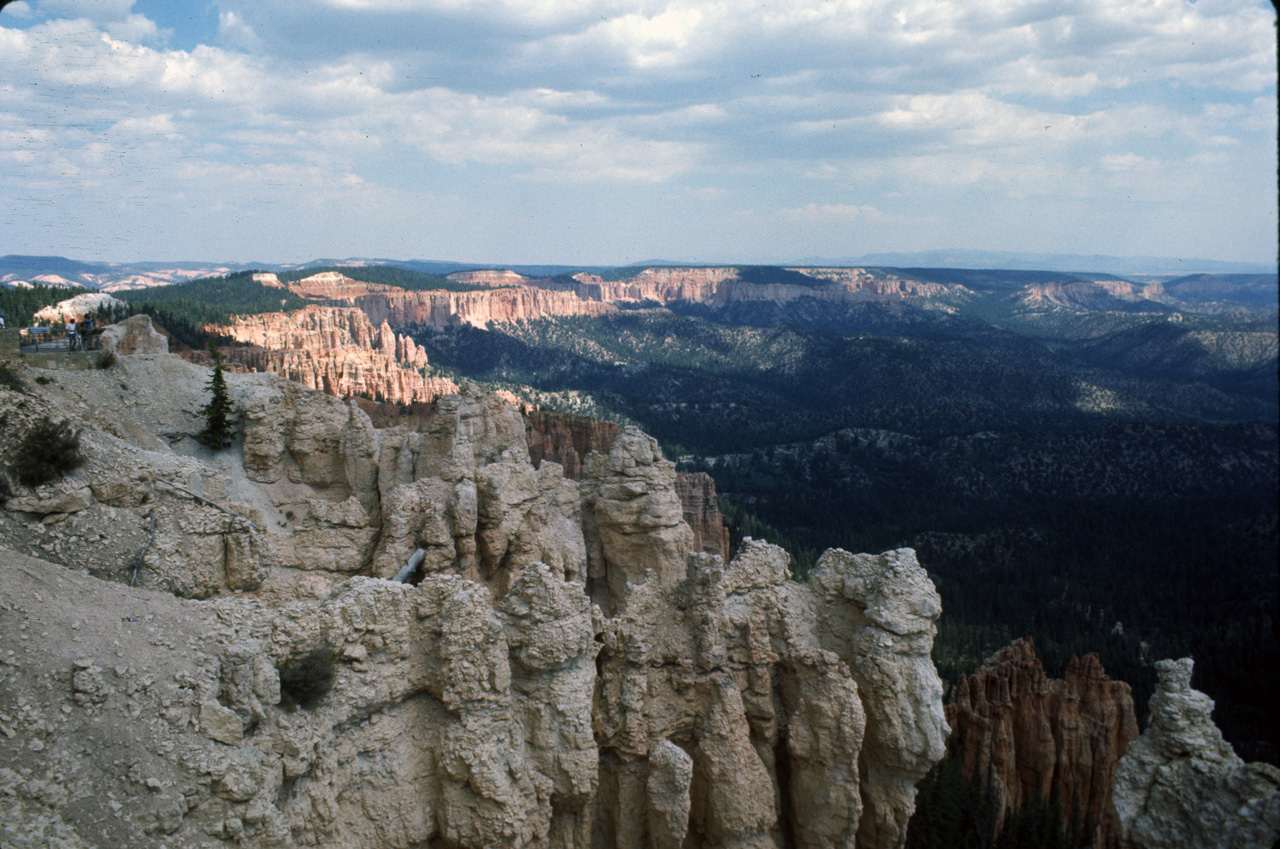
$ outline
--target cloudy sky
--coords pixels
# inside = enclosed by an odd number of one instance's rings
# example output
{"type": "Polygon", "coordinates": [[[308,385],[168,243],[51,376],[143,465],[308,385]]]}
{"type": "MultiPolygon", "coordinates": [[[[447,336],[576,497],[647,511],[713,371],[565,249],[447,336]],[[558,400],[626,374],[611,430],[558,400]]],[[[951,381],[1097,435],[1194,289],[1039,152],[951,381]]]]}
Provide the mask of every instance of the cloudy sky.
{"type": "Polygon", "coordinates": [[[1266,262],[1277,257],[1276,17],[1270,3],[1244,0],[462,0],[25,0],[0,10],[0,251],[114,261],[186,259],[275,262],[354,256],[518,263],[619,264],[650,259],[759,262],[939,249],[1152,255],[1266,262]]]}

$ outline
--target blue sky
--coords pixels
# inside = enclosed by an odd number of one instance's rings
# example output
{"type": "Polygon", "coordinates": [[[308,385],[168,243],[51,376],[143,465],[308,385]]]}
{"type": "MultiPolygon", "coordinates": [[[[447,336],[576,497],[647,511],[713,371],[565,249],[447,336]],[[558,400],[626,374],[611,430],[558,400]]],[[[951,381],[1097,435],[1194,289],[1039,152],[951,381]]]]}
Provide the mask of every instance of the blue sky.
{"type": "Polygon", "coordinates": [[[1269,3],[1218,0],[763,0],[630,0],[25,0],[0,11],[0,251],[115,261],[186,259],[275,262],[354,256],[502,263],[618,264],[657,258],[707,262],[772,262],[941,249],[1164,256],[1270,263],[1277,255],[1275,14],[1269,3]]]}

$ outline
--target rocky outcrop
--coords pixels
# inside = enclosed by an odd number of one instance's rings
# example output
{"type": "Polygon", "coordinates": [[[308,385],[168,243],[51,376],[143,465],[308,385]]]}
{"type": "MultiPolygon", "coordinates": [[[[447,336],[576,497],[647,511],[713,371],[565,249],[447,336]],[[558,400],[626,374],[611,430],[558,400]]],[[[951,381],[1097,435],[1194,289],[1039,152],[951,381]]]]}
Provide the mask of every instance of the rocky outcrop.
{"type": "Polygon", "coordinates": [[[37,323],[62,323],[73,319],[78,322],[88,315],[96,314],[99,309],[125,311],[128,305],[105,293],[97,292],[90,292],[78,295],[50,306],[46,306],[34,313],[33,320],[37,323]]]}
{"type": "Polygon", "coordinates": [[[828,551],[805,586],[791,581],[784,550],[749,538],[731,561],[698,551],[677,492],[677,472],[653,439],[630,427],[584,460],[582,480],[572,480],[554,460],[530,463],[525,420],[507,400],[465,387],[412,429],[375,430],[359,407],[262,373],[227,376],[242,428],[236,445],[216,455],[183,435],[195,429],[208,371],[176,357],[126,359],[109,376],[97,370],[70,373],[20,413],[30,418],[59,403],[85,427],[87,464],[55,489],[15,493],[24,512],[0,511],[0,627],[17,638],[1,672],[6,706],[0,720],[0,819],[12,833],[56,836],[66,844],[372,847],[671,847],[902,846],[916,783],[942,754],[941,684],[929,660],[939,598],[910,549],[874,556],[828,551]],[[387,579],[408,562],[420,562],[405,584],[387,579]]]}
{"type": "Polygon", "coordinates": [[[1141,285],[1125,280],[1103,280],[1079,280],[1068,282],[1052,282],[1031,284],[1015,297],[1024,305],[1030,307],[1064,307],[1083,311],[1102,310],[1130,310],[1144,308],[1158,310],[1175,302],[1166,294],[1160,281],[1150,281],[1141,285]]]}
{"type": "Polygon", "coordinates": [[[561,464],[567,477],[579,479],[583,476],[585,458],[592,452],[608,453],[621,429],[616,423],[547,411],[530,411],[525,414],[530,461],[538,468],[545,459],[561,464]]]}
{"type": "Polygon", "coordinates": [[[448,280],[466,285],[489,287],[493,288],[525,285],[529,278],[510,270],[488,269],[490,270],[474,270],[451,273],[446,276],[448,280]]]}
{"type": "Polygon", "coordinates": [[[1066,822],[1080,821],[1093,832],[1096,845],[1106,845],[1114,831],[1111,813],[1111,786],[1118,762],[1138,732],[1129,684],[1108,679],[1096,654],[1070,660],[1064,679],[1049,679],[1036,655],[1030,638],[1020,639],[986,660],[982,667],[958,681],[952,703],[947,708],[947,719],[953,731],[952,746],[965,776],[982,782],[995,801],[995,821],[1037,799],[1058,800],[1066,822]]]}
{"type": "MultiPolygon", "coordinates": [[[[379,293],[403,291],[396,287],[356,280],[349,278],[337,271],[328,271],[314,274],[296,281],[282,283],[277,280],[275,284],[284,288],[303,298],[314,300],[338,300],[349,299],[372,293],[379,293]]],[[[263,280],[267,285],[272,285],[269,280],[263,280]]]]}
{"type": "MultiPolygon", "coordinates": [[[[578,479],[583,478],[584,460],[592,451],[607,454],[620,431],[619,426],[610,422],[546,411],[530,411],[525,413],[530,458],[536,469],[545,459],[561,464],[566,477],[578,479]]],[[[718,555],[727,560],[730,552],[729,534],[719,507],[714,481],[705,473],[676,472],[675,487],[681,504],[683,517],[693,533],[692,549],[718,555]]]]}
{"type": "Polygon", "coordinates": [[[628,279],[606,281],[601,276],[585,273],[575,274],[571,283],[559,278],[525,280],[526,285],[573,293],[580,298],[611,303],[667,303],[685,301],[717,306],[744,301],[769,301],[781,303],[808,298],[846,303],[924,298],[970,294],[964,287],[925,282],[901,277],[889,271],[858,268],[797,268],[779,270],[792,273],[788,282],[761,282],[733,267],[707,268],[660,267],[644,269],[628,279]]]}
{"type": "Polygon", "coordinates": [[[1158,686],[1151,700],[1149,726],[1123,757],[1116,772],[1113,802],[1122,849],[1169,849],[1192,846],[1214,849],[1269,849],[1280,839],[1280,769],[1265,763],[1245,764],[1225,741],[1211,718],[1214,702],[1205,694],[1190,688],[1193,663],[1191,659],[1157,661],[1158,686]]]}
{"type": "Polygon", "coordinates": [[[495,323],[523,321],[556,316],[597,316],[614,312],[616,308],[608,304],[580,299],[571,293],[524,287],[461,292],[435,291],[368,294],[345,301],[361,309],[376,323],[386,322],[395,327],[445,328],[465,325],[486,328],[495,323]]]}
{"type": "Polygon", "coordinates": [[[719,555],[724,559],[729,559],[730,545],[729,532],[719,508],[719,503],[714,481],[708,474],[701,472],[678,472],[675,484],[682,507],[682,514],[693,533],[693,546],[695,550],[719,555]]]}
{"type": "Polygon", "coordinates": [[[143,315],[136,315],[107,326],[100,332],[100,342],[102,350],[123,355],[144,354],[156,355],[168,353],[168,338],[156,331],[149,316],[143,315]]]}
{"type": "Polygon", "coordinates": [[[425,403],[458,390],[450,379],[430,376],[426,352],[407,336],[394,333],[385,322],[375,327],[359,309],[310,306],[293,313],[277,313],[237,316],[230,325],[209,327],[210,331],[236,340],[249,348],[233,348],[228,351],[229,358],[253,370],[278,374],[309,388],[340,397],[362,396],[373,400],[396,404],[425,403]]]}

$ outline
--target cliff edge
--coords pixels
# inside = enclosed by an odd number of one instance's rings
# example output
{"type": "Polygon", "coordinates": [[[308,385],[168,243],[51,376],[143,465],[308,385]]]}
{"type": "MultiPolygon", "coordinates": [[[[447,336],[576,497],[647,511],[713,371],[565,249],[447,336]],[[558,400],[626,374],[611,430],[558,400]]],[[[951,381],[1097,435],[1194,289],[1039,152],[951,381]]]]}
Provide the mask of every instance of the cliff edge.
{"type": "Polygon", "coordinates": [[[670,847],[903,846],[916,783],[943,754],[942,688],[929,656],[941,605],[913,551],[824,554],[807,585],[790,581],[785,551],[748,539],[732,561],[700,550],[677,493],[677,473],[653,439],[630,427],[584,458],[580,480],[549,459],[534,468],[521,413],[501,398],[464,387],[413,428],[375,429],[359,407],[267,374],[227,375],[241,430],[234,447],[216,454],[195,441],[209,371],[170,355],[121,355],[111,369],[61,372],[48,385],[0,390],[6,417],[0,451],[10,461],[22,434],[43,415],[67,420],[80,432],[85,464],[55,483],[15,488],[0,516],[0,628],[12,636],[0,661],[0,833],[5,846],[670,847]]]}
{"type": "Polygon", "coordinates": [[[1271,849],[1280,838],[1280,769],[1266,763],[1243,763],[1211,719],[1213,700],[1190,687],[1193,664],[1191,658],[1157,661],[1158,687],[1150,702],[1150,724],[1139,739],[1128,748],[1117,769],[1113,799],[1121,849],[1169,849],[1192,846],[1208,849],[1271,849]]]}

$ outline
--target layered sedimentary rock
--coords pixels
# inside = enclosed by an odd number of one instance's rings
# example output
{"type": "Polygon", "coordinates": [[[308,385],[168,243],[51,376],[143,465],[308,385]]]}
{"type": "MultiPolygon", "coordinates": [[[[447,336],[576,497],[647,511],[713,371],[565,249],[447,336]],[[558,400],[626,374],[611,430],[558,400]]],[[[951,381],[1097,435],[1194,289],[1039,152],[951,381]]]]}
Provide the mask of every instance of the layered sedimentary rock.
{"type": "Polygon", "coordinates": [[[1063,680],[1048,678],[1029,638],[1023,638],[995,654],[971,675],[960,677],[946,715],[954,734],[952,746],[966,776],[980,780],[995,801],[997,822],[1037,798],[1058,800],[1066,822],[1080,822],[1090,828],[1100,846],[1112,835],[1111,788],[1117,764],[1138,732],[1130,685],[1107,678],[1096,654],[1070,660],[1063,680]]]}
{"type": "MultiPolygon", "coordinates": [[[[0,813],[4,838],[76,846],[575,847],[902,846],[916,782],[942,754],[941,685],[928,658],[939,598],[909,549],[874,556],[827,552],[807,586],[789,581],[785,551],[748,539],[732,561],[697,551],[676,490],[676,471],[651,438],[630,427],[586,460],[580,482],[549,460],[533,468],[521,413],[500,397],[469,391],[443,399],[416,429],[375,430],[360,408],[264,374],[230,375],[230,392],[243,416],[237,446],[216,456],[183,435],[197,429],[208,371],[173,357],[125,358],[110,375],[94,370],[60,376],[57,397],[85,428],[86,465],[55,485],[17,491],[0,517],[6,566],[0,573],[0,627],[12,634],[58,633],[61,639],[15,639],[0,682],[8,707],[0,718],[0,813]],[[385,579],[413,562],[407,584],[385,579]]],[[[33,395],[12,425],[49,412],[53,401],[33,395]]]]}
{"type": "Polygon", "coordinates": [[[487,328],[490,324],[530,320],[554,316],[597,316],[613,312],[616,308],[608,304],[584,300],[571,293],[523,287],[463,292],[436,291],[369,294],[349,299],[349,303],[360,308],[376,323],[386,322],[397,327],[410,326],[441,328],[465,325],[487,328]]]}
{"type": "Polygon", "coordinates": [[[578,479],[582,477],[584,459],[592,452],[607,453],[621,429],[616,423],[547,411],[529,411],[525,416],[530,460],[537,467],[546,459],[561,464],[566,476],[578,479]]]}
{"type": "Polygon", "coordinates": [[[585,273],[574,275],[572,283],[558,279],[526,279],[526,285],[574,293],[580,298],[611,303],[666,303],[687,301],[710,305],[722,305],[742,301],[770,301],[782,303],[802,298],[812,298],[847,303],[875,300],[901,300],[908,297],[933,297],[968,293],[963,287],[906,279],[887,271],[856,268],[797,268],[784,270],[797,273],[790,282],[758,282],[732,267],[712,268],[661,267],[645,269],[629,279],[607,281],[596,275],[585,273]]]}
{"type": "Polygon", "coordinates": [[[1091,280],[1087,281],[1040,283],[1029,285],[1018,297],[1025,305],[1035,307],[1058,306],[1084,310],[1123,309],[1146,303],[1147,307],[1174,302],[1166,293],[1161,282],[1155,280],[1139,286],[1128,280],[1091,280]]]}
{"type": "Polygon", "coordinates": [[[694,533],[693,545],[696,550],[719,555],[726,560],[729,556],[730,542],[728,530],[720,510],[714,481],[708,474],[701,472],[679,472],[676,481],[676,490],[681,502],[684,519],[694,533]]]}
{"type": "Polygon", "coordinates": [[[1190,688],[1193,663],[1191,659],[1157,661],[1157,689],[1151,700],[1149,728],[1129,747],[1116,772],[1113,802],[1122,849],[1170,849],[1193,846],[1209,849],[1269,849],[1280,839],[1280,769],[1265,763],[1245,764],[1224,739],[1211,718],[1214,702],[1205,694],[1190,688]]]}
{"type": "MultiPolygon", "coordinates": [[[[567,477],[579,479],[583,476],[585,457],[592,452],[608,453],[620,430],[619,426],[610,422],[546,411],[530,411],[525,414],[530,458],[536,468],[546,459],[559,463],[567,477]]],[[[675,487],[681,503],[683,516],[693,533],[693,550],[716,554],[727,560],[729,556],[730,542],[729,534],[719,507],[714,481],[705,473],[676,472],[675,487]]]]}
{"type": "Polygon", "coordinates": [[[211,331],[252,347],[228,351],[230,359],[258,371],[280,374],[302,385],[341,397],[359,395],[375,400],[399,404],[425,403],[458,390],[456,385],[449,379],[429,376],[426,352],[407,336],[395,333],[385,322],[375,327],[359,309],[310,306],[293,313],[273,313],[237,316],[230,325],[210,327],[211,331]]]}

